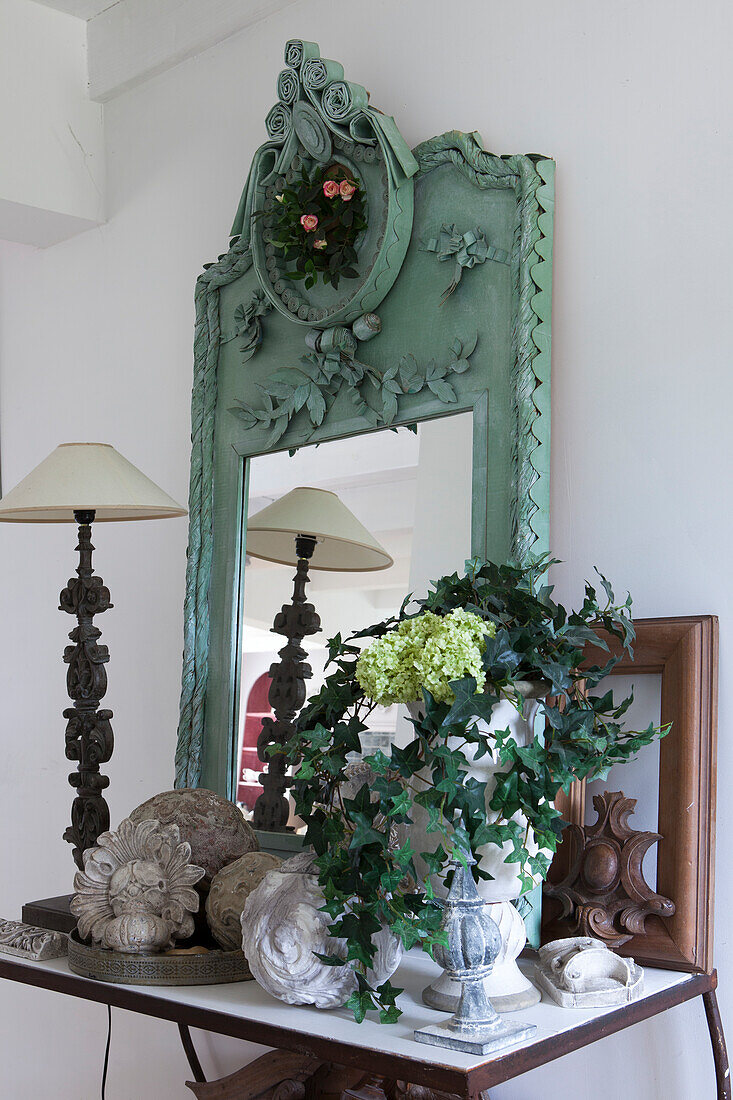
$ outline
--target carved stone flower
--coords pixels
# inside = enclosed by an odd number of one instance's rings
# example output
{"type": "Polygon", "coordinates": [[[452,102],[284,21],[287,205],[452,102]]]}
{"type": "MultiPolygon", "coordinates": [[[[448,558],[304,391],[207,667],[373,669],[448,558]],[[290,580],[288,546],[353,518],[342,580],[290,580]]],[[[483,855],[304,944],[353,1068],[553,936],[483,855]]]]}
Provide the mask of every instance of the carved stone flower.
{"type": "Polygon", "coordinates": [[[199,897],[193,886],[204,876],[204,869],[192,864],[190,844],[181,841],[178,825],[162,825],[156,820],[144,820],[136,824],[127,817],[117,831],[101,834],[97,846],[84,852],[84,871],[77,872],[74,881],[76,893],[71,903],[71,910],[78,919],[78,930],[81,937],[117,951],[129,953],[155,952],[170,947],[175,939],[185,939],[194,932],[193,914],[199,909],[199,897]]]}

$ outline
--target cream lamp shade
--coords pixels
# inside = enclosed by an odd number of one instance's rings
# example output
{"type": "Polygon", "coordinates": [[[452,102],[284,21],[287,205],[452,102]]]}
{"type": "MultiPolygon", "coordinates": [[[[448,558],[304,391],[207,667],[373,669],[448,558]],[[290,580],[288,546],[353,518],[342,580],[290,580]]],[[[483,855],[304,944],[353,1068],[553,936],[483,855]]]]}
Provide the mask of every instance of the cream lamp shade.
{"type": "Polygon", "coordinates": [[[286,565],[293,565],[298,563],[295,541],[298,536],[313,537],[317,543],[310,564],[313,569],[328,571],[375,571],[389,568],[394,562],[390,555],[333,492],[313,487],[298,487],[255,514],[247,525],[246,552],[255,557],[286,565]]]}
{"type": "Polygon", "coordinates": [[[172,518],[185,515],[186,511],[109,444],[91,443],[68,443],[60,445],[15,487],[0,500],[0,521],[15,522],[76,522],[74,512],[79,511],[94,511],[96,522],[105,521],[172,518]]]}

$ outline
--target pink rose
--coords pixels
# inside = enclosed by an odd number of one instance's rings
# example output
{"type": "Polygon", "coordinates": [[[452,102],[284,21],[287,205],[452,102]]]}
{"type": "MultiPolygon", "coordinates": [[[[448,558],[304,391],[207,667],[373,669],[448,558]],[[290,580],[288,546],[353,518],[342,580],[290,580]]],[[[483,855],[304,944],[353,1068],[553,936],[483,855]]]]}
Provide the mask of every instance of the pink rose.
{"type": "Polygon", "coordinates": [[[339,195],[339,183],[335,180],[329,179],[324,182],[323,187],[324,195],[328,198],[333,198],[339,195]]]}
{"type": "Polygon", "coordinates": [[[318,224],[318,216],[310,214],[312,215],[303,215],[300,219],[300,223],[307,232],[315,230],[318,224]]]}
{"type": "Polygon", "coordinates": [[[320,250],[325,248],[327,244],[326,239],[319,239],[314,241],[313,247],[320,250]]]}
{"type": "Polygon", "coordinates": [[[344,179],[340,184],[339,190],[342,201],[350,201],[356,190],[356,185],[352,182],[344,179]]]}

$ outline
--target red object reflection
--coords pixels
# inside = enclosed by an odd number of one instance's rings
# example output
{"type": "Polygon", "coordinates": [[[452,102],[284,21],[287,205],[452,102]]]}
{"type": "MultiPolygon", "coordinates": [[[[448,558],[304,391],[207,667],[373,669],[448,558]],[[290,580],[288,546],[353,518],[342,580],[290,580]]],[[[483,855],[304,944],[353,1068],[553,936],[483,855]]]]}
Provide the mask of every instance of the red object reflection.
{"type": "Polygon", "coordinates": [[[253,810],[255,802],[262,790],[258,777],[264,766],[257,754],[257,742],[261,731],[263,718],[273,716],[273,712],[268,699],[271,682],[270,673],[264,672],[253,684],[247,700],[242,743],[238,772],[237,801],[248,809],[253,810]]]}

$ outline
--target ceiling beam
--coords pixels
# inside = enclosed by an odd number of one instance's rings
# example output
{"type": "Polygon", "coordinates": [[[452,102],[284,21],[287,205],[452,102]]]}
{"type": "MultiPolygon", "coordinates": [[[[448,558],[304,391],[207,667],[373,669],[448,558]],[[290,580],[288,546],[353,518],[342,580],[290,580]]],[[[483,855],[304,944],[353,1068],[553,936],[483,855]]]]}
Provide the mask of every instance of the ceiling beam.
{"type": "Polygon", "coordinates": [[[120,0],[87,22],[89,97],[98,102],[105,102],[182,61],[207,49],[278,11],[297,2],[297,0],[158,0],[152,5],[149,0],[120,0]]]}
{"type": "Polygon", "coordinates": [[[102,107],[89,101],[86,88],[86,26],[81,20],[28,0],[0,0],[0,218],[0,239],[42,247],[47,247],[101,223],[104,216],[104,152],[102,107]]]}

